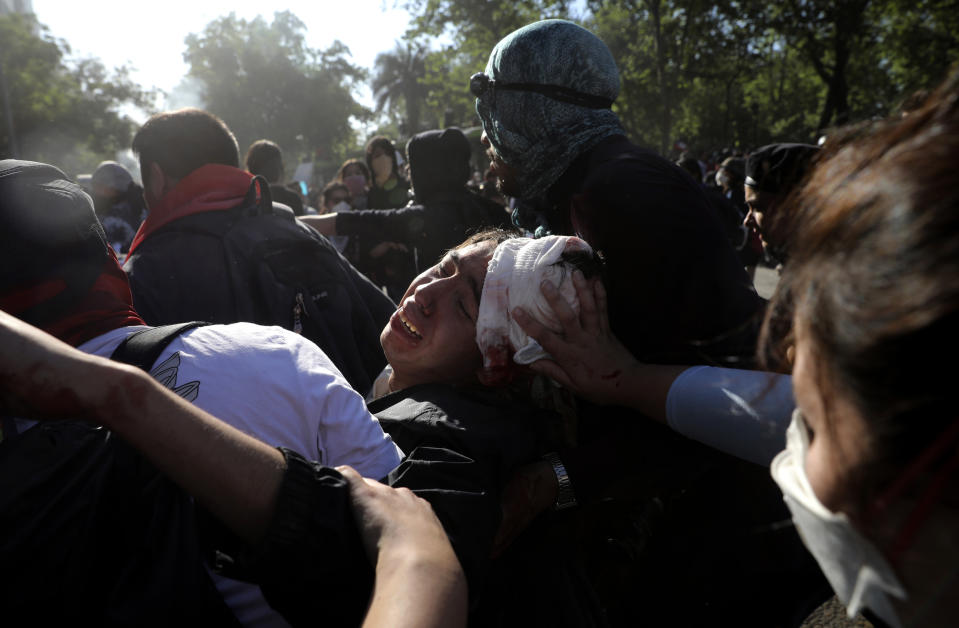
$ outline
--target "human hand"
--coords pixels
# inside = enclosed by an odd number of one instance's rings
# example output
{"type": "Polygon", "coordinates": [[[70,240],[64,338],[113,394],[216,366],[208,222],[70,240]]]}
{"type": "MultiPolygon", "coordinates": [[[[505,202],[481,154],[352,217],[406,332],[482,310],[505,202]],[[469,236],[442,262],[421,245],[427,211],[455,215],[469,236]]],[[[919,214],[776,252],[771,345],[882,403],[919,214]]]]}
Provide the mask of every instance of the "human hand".
{"type": "Polygon", "coordinates": [[[572,276],[580,307],[578,316],[549,281],[544,281],[540,288],[560,324],[560,329],[552,330],[538,322],[520,308],[513,310],[512,316],[525,332],[534,339],[550,354],[551,358],[540,360],[530,365],[532,370],[550,377],[580,396],[600,404],[611,405],[626,405],[629,393],[627,385],[629,374],[639,367],[639,363],[609,330],[606,292],[600,280],[587,281],[580,271],[575,271],[572,276]]]}
{"type": "Polygon", "coordinates": [[[362,477],[350,466],[341,466],[336,468],[347,481],[350,488],[351,504],[368,557],[375,563],[382,553],[391,551],[416,552],[442,559],[456,560],[446,534],[428,502],[418,497],[407,488],[392,488],[377,481],[362,477]]]}
{"type": "Polygon", "coordinates": [[[361,476],[349,466],[339,466],[338,470],[349,483],[352,507],[367,552],[376,567],[376,581],[370,606],[363,624],[364,628],[411,628],[466,626],[467,588],[465,576],[446,535],[430,505],[406,488],[395,489],[361,476]]]}
{"type": "Polygon", "coordinates": [[[539,461],[519,469],[506,484],[501,499],[502,519],[493,544],[492,557],[499,556],[529,525],[532,520],[556,502],[559,485],[551,464],[544,461],[539,461]]]}

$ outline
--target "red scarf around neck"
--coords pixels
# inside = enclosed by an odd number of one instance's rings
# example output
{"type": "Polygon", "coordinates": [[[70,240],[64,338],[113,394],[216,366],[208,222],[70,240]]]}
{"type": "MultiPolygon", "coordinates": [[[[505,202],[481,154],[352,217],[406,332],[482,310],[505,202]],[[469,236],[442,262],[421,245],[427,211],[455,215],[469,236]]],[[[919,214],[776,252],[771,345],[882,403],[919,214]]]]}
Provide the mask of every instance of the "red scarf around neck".
{"type": "Polygon", "coordinates": [[[141,225],[132,242],[129,252],[130,257],[144,239],[161,227],[177,219],[202,212],[228,209],[237,206],[248,192],[253,175],[237,168],[218,164],[208,164],[198,168],[179,181],[175,187],[167,192],[156,206],[150,208],[146,219],[141,225]]]}

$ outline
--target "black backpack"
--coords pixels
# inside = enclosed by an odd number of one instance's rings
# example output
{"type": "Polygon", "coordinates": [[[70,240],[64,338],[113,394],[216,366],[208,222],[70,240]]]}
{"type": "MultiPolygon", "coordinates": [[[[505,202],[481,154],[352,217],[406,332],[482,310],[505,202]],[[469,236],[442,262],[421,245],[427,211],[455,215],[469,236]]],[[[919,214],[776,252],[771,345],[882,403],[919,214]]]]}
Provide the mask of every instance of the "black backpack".
{"type": "MultiPolygon", "coordinates": [[[[17,435],[12,419],[4,419],[4,437],[0,445],[0,604],[6,626],[71,624],[104,626],[239,625],[217,591],[204,566],[195,508],[191,498],[109,430],[74,420],[40,423],[17,435]]],[[[198,325],[191,323],[147,330],[130,336],[111,357],[149,370],[165,346],[179,334],[198,325]]]]}
{"type": "Polygon", "coordinates": [[[294,218],[288,207],[273,204],[264,178],[256,176],[244,201],[236,208],[193,214],[170,222],[144,240],[124,266],[129,274],[136,308],[149,324],[158,325],[190,320],[204,320],[215,323],[249,322],[283,327],[310,339],[328,355],[353,388],[365,394],[386,363],[378,338],[396,305],[351,266],[327,239],[294,218]]]}

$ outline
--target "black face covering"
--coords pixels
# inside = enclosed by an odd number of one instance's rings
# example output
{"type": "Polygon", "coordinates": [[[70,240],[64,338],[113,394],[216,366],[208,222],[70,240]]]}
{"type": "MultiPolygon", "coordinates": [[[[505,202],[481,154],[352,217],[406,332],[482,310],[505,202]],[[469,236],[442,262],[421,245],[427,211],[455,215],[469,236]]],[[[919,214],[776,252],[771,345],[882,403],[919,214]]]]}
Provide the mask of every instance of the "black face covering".
{"type": "Polygon", "coordinates": [[[468,140],[460,129],[451,127],[441,131],[437,130],[423,132],[411,138],[407,145],[407,152],[410,168],[410,179],[417,202],[428,202],[434,198],[462,191],[470,175],[470,163],[471,152],[468,140]]]}

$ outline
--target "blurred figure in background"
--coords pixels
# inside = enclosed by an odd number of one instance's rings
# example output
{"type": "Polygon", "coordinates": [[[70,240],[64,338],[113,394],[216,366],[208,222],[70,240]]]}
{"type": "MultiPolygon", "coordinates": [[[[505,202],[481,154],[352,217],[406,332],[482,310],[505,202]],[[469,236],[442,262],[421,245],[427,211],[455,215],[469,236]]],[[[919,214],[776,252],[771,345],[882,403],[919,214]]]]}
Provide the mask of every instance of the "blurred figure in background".
{"type": "MultiPolygon", "coordinates": [[[[319,213],[320,215],[334,213],[343,213],[352,211],[350,190],[348,186],[340,181],[334,180],[326,185],[322,191],[322,204],[319,213]]],[[[345,255],[351,240],[349,236],[335,236],[329,236],[330,240],[338,250],[345,255]]]]}
{"type": "Polygon", "coordinates": [[[142,187],[135,183],[130,173],[120,164],[114,161],[103,161],[98,165],[91,178],[90,184],[97,216],[104,228],[108,241],[120,257],[126,255],[136,232],[146,216],[146,210],[142,187]]]}
{"type": "Polygon", "coordinates": [[[761,241],[756,231],[745,226],[743,222],[748,210],[745,200],[744,186],[746,162],[745,158],[732,156],[723,160],[716,171],[715,180],[727,205],[734,210],[739,219],[736,240],[734,244],[742,262],[750,276],[754,276],[756,264],[763,258],[763,249],[761,241]]]}
{"type": "Polygon", "coordinates": [[[814,145],[790,143],[778,143],[764,146],[751,153],[746,163],[744,198],[749,210],[743,223],[760,237],[764,251],[779,263],[785,263],[788,253],[788,245],[794,229],[789,215],[778,211],[792,192],[800,187],[819,149],[814,145]]]}
{"type": "Polygon", "coordinates": [[[367,209],[389,209],[403,207],[409,202],[409,183],[401,174],[396,149],[391,140],[384,136],[376,136],[368,144],[366,148],[366,163],[372,175],[372,184],[369,190],[367,204],[367,209]]]}
{"type": "Polygon", "coordinates": [[[509,227],[509,217],[502,207],[469,189],[471,151],[468,140],[459,128],[421,132],[410,140],[407,147],[415,203],[399,209],[335,213],[307,219],[307,223],[328,236],[358,236],[371,244],[369,255],[374,264],[372,279],[380,285],[386,285],[393,299],[398,299],[415,276],[436,262],[445,251],[462,241],[469,235],[487,227],[509,227]]]}
{"type": "Polygon", "coordinates": [[[342,164],[334,180],[343,183],[348,187],[351,198],[351,205],[353,209],[367,209],[367,198],[371,179],[369,169],[363,161],[356,159],[350,159],[342,164]]]}
{"type": "MultiPolygon", "coordinates": [[[[687,156],[679,160],[676,165],[689,173],[701,186],[715,209],[730,242],[739,255],[743,265],[751,274],[757,259],[757,254],[750,253],[749,242],[750,231],[742,224],[745,214],[743,210],[744,204],[737,204],[728,193],[730,186],[734,185],[735,175],[723,175],[724,171],[721,165],[715,176],[716,183],[721,187],[713,187],[703,181],[703,167],[695,157],[687,156]]],[[[740,169],[738,177],[740,193],[742,198],[742,176],[743,160],[738,160],[740,169]]],[[[730,168],[738,165],[730,158],[723,163],[730,162],[730,168]]]]}
{"type": "Polygon", "coordinates": [[[263,176],[270,185],[270,190],[273,200],[290,207],[297,216],[305,213],[302,194],[296,192],[286,187],[283,183],[285,174],[282,151],[277,144],[269,140],[262,139],[253,143],[249,148],[246,154],[245,160],[246,170],[252,174],[263,176]]]}

